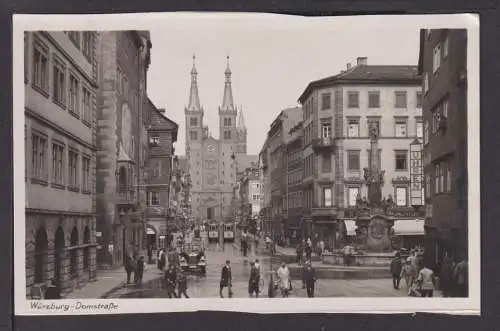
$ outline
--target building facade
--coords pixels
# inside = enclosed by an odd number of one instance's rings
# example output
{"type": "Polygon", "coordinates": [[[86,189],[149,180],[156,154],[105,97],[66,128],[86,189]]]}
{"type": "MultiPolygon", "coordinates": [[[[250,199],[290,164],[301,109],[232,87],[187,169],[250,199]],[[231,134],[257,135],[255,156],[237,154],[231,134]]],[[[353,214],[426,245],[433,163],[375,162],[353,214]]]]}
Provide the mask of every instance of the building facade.
{"type": "Polygon", "coordinates": [[[468,180],[467,171],[467,30],[422,30],[420,38],[420,52],[419,69],[423,79],[424,100],[423,105],[424,129],[424,152],[425,196],[427,213],[425,224],[427,241],[425,249],[427,260],[434,265],[439,264],[445,254],[456,258],[467,257],[468,236],[467,185],[468,180]]]}
{"type": "Polygon", "coordinates": [[[96,114],[97,66],[95,47],[97,32],[27,32],[24,36],[25,122],[26,246],[26,294],[29,298],[34,292],[40,293],[53,278],[63,294],[96,278],[96,227],[95,210],[96,114]]]}
{"type": "MultiPolygon", "coordinates": [[[[366,57],[359,57],[355,66],[348,64],[346,70],[336,75],[312,82],[307,87],[299,99],[303,107],[303,128],[304,132],[303,151],[304,164],[303,193],[305,212],[308,225],[305,234],[314,240],[323,239],[329,248],[333,248],[337,238],[355,230],[352,219],[355,215],[356,199],[367,196],[367,188],[365,184],[364,171],[370,164],[369,150],[370,146],[369,129],[374,128],[378,134],[379,158],[379,168],[385,171],[382,196],[393,200],[401,213],[413,218],[417,216],[410,202],[410,145],[415,139],[423,136],[422,106],[421,101],[422,96],[421,79],[415,66],[390,66],[368,65],[366,57]]],[[[421,197],[421,189],[416,193],[421,197]]],[[[418,204],[422,205],[422,198],[418,204]]]]}
{"type": "Polygon", "coordinates": [[[198,91],[198,74],[194,61],[191,73],[191,86],[188,106],[185,107],[186,147],[187,167],[191,182],[192,205],[193,217],[199,220],[216,220],[221,221],[232,217],[233,212],[231,205],[234,195],[234,188],[238,178],[238,172],[242,172],[257,157],[247,155],[247,130],[245,126],[242,112],[239,108],[239,116],[237,124],[238,110],[234,102],[231,81],[231,72],[228,59],[225,75],[224,92],[222,103],[218,110],[219,122],[219,139],[213,138],[208,128],[204,123],[204,110],[200,102],[198,91]]]}
{"type": "Polygon", "coordinates": [[[251,226],[256,230],[261,227],[259,219],[261,208],[262,199],[261,180],[261,170],[256,162],[251,167],[247,168],[244,173],[240,178],[239,185],[240,201],[240,205],[239,207],[242,212],[242,223],[251,226]]]}
{"type": "Polygon", "coordinates": [[[98,252],[99,263],[105,266],[122,264],[127,253],[140,254],[145,247],[145,233],[146,227],[144,221],[146,205],[147,159],[148,146],[147,131],[148,119],[146,108],[148,101],[146,94],[146,75],[149,67],[151,42],[148,32],[132,31],[107,31],[100,34],[98,49],[100,59],[97,128],[97,144],[98,148],[97,163],[97,230],[100,235],[99,242],[101,248],[98,252]]]}
{"type": "Polygon", "coordinates": [[[147,110],[149,118],[148,135],[148,160],[147,203],[146,216],[147,230],[147,246],[151,246],[155,249],[165,247],[165,241],[160,239],[167,237],[167,230],[169,223],[169,212],[170,190],[174,149],[173,144],[177,141],[178,125],[165,115],[165,109],[159,109],[148,99],[147,106],[147,110]]]}
{"type": "Polygon", "coordinates": [[[262,225],[262,231],[268,235],[271,231],[272,226],[271,203],[271,186],[270,179],[269,156],[269,138],[267,137],[259,154],[259,160],[260,174],[261,200],[261,209],[259,214],[260,222],[262,225]]]}
{"type": "Polygon", "coordinates": [[[302,149],[303,135],[302,124],[301,122],[290,130],[290,139],[285,148],[285,160],[286,168],[287,200],[286,213],[287,223],[286,236],[291,243],[296,243],[301,239],[302,231],[303,202],[302,193],[303,166],[302,149]]]}

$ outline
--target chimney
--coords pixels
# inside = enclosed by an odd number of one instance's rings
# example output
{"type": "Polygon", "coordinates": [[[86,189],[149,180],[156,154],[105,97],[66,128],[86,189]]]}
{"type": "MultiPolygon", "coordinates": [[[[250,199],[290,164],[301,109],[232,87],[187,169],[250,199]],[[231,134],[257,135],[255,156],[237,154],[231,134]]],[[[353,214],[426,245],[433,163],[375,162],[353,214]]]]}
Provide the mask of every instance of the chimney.
{"type": "Polygon", "coordinates": [[[158,110],[161,114],[165,114],[166,111],[165,108],[159,108],[158,110]]]}
{"type": "Polygon", "coordinates": [[[367,65],[367,57],[357,57],[357,65],[367,65]]]}
{"type": "Polygon", "coordinates": [[[347,63],[346,68],[347,66],[347,70],[350,70],[351,68],[351,63],[347,63]]]}

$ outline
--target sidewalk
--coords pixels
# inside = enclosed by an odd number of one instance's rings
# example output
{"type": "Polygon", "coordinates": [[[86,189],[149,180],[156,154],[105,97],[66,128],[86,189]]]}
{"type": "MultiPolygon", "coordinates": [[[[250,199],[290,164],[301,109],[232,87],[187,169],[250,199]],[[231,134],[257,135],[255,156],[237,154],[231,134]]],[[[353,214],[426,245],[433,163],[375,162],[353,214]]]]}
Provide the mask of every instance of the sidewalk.
{"type": "MultiPolygon", "coordinates": [[[[88,283],[85,287],[75,290],[64,297],[66,299],[95,299],[104,297],[111,292],[112,292],[126,286],[126,274],[123,266],[116,269],[98,271],[97,280],[93,282],[88,283]]],[[[150,264],[144,272],[143,279],[143,283],[150,281],[163,276],[163,272],[156,268],[156,265],[150,264]]],[[[134,285],[128,285],[131,287],[134,285]]]]}

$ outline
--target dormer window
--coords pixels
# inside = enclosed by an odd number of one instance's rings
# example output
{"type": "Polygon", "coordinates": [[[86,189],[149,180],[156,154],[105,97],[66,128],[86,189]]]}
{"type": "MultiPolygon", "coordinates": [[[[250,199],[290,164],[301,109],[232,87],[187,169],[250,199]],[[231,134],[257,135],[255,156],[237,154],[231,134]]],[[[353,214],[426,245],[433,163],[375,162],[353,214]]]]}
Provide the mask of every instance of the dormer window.
{"type": "Polygon", "coordinates": [[[150,137],[150,145],[153,146],[159,146],[160,141],[160,137],[158,135],[154,135],[150,137]]]}

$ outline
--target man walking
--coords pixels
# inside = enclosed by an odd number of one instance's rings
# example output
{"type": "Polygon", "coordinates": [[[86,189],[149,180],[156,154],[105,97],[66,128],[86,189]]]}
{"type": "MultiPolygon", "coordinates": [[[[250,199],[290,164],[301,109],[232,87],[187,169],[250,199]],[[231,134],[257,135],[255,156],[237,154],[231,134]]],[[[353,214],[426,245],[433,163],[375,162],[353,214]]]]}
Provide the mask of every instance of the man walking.
{"type": "Polygon", "coordinates": [[[176,272],[172,263],[170,263],[167,270],[165,274],[165,280],[168,298],[173,298],[171,297],[177,298],[177,296],[175,292],[176,287],[177,277],[176,272]]]}
{"type": "Polygon", "coordinates": [[[140,286],[142,284],[143,276],[146,265],[145,261],[144,260],[144,256],[141,256],[138,261],[136,265],[136,272],[135,270],[136,278],[136,285],[140,286]]]}
{"type": "Polygon", "coordinates": [[[400,257],[400,253],[399,252],[395,254],[395,255],[391,262],[390,269],[392,277],[394,290],[395,289],[399,289],[400,281],[401,277],[402,265],[400,257]]]}
{"type": "Polygon", "coordinates": [[[250,297],[253,297],[254,293],[256,298],[258,298],[259,294],[259,290],[260,276],[259,270],[256,266],[254,262],[251,262],[251,268],[249,282],[249,289],[248,289],[250,297]]]}
{"type": "Polygon", "coordinates": [[[232,298],[232,288],[231,290],[232,283],[232,279],[230,261],[226,259],[226,264],[222,267],[221,272],[220,289],[219,293],[221,298],[223,298],[224,297],[222,292],[224,288],[224,287],[228,287],[228,297],[232,298]]]}
{"type": "Polygon", "coordinates": [[[305,282],[307,295],[310,298],[314,297],[314,291],[316,279],[315,278],[315,271],[311,264],[311,261],[307,260],[306,263],[304,270],[304,275],[303,277],[305,282]]]}
{"type": "MultiPolygon", "coordinates": [[[[132,257],[130,253],[128,253],[126,257],[125,265],[125,269],[127,277],[127,284],[129,284],[131,280],[131,276],[134,271],[135,267],[134,259],[132,257]]],[[[136,278],[135,275],[134,273],[134,278],[136,278]]]]}
{"type": "Polygon", "coordinates": [[[178,284],[178,298],[181,298],[183,294],[185,298],[189,298],[189,297],[187,293],[187,278],[184,272],[179,268],[177,272],[178,276],[178,280],[177,278],[178,284]]]}

